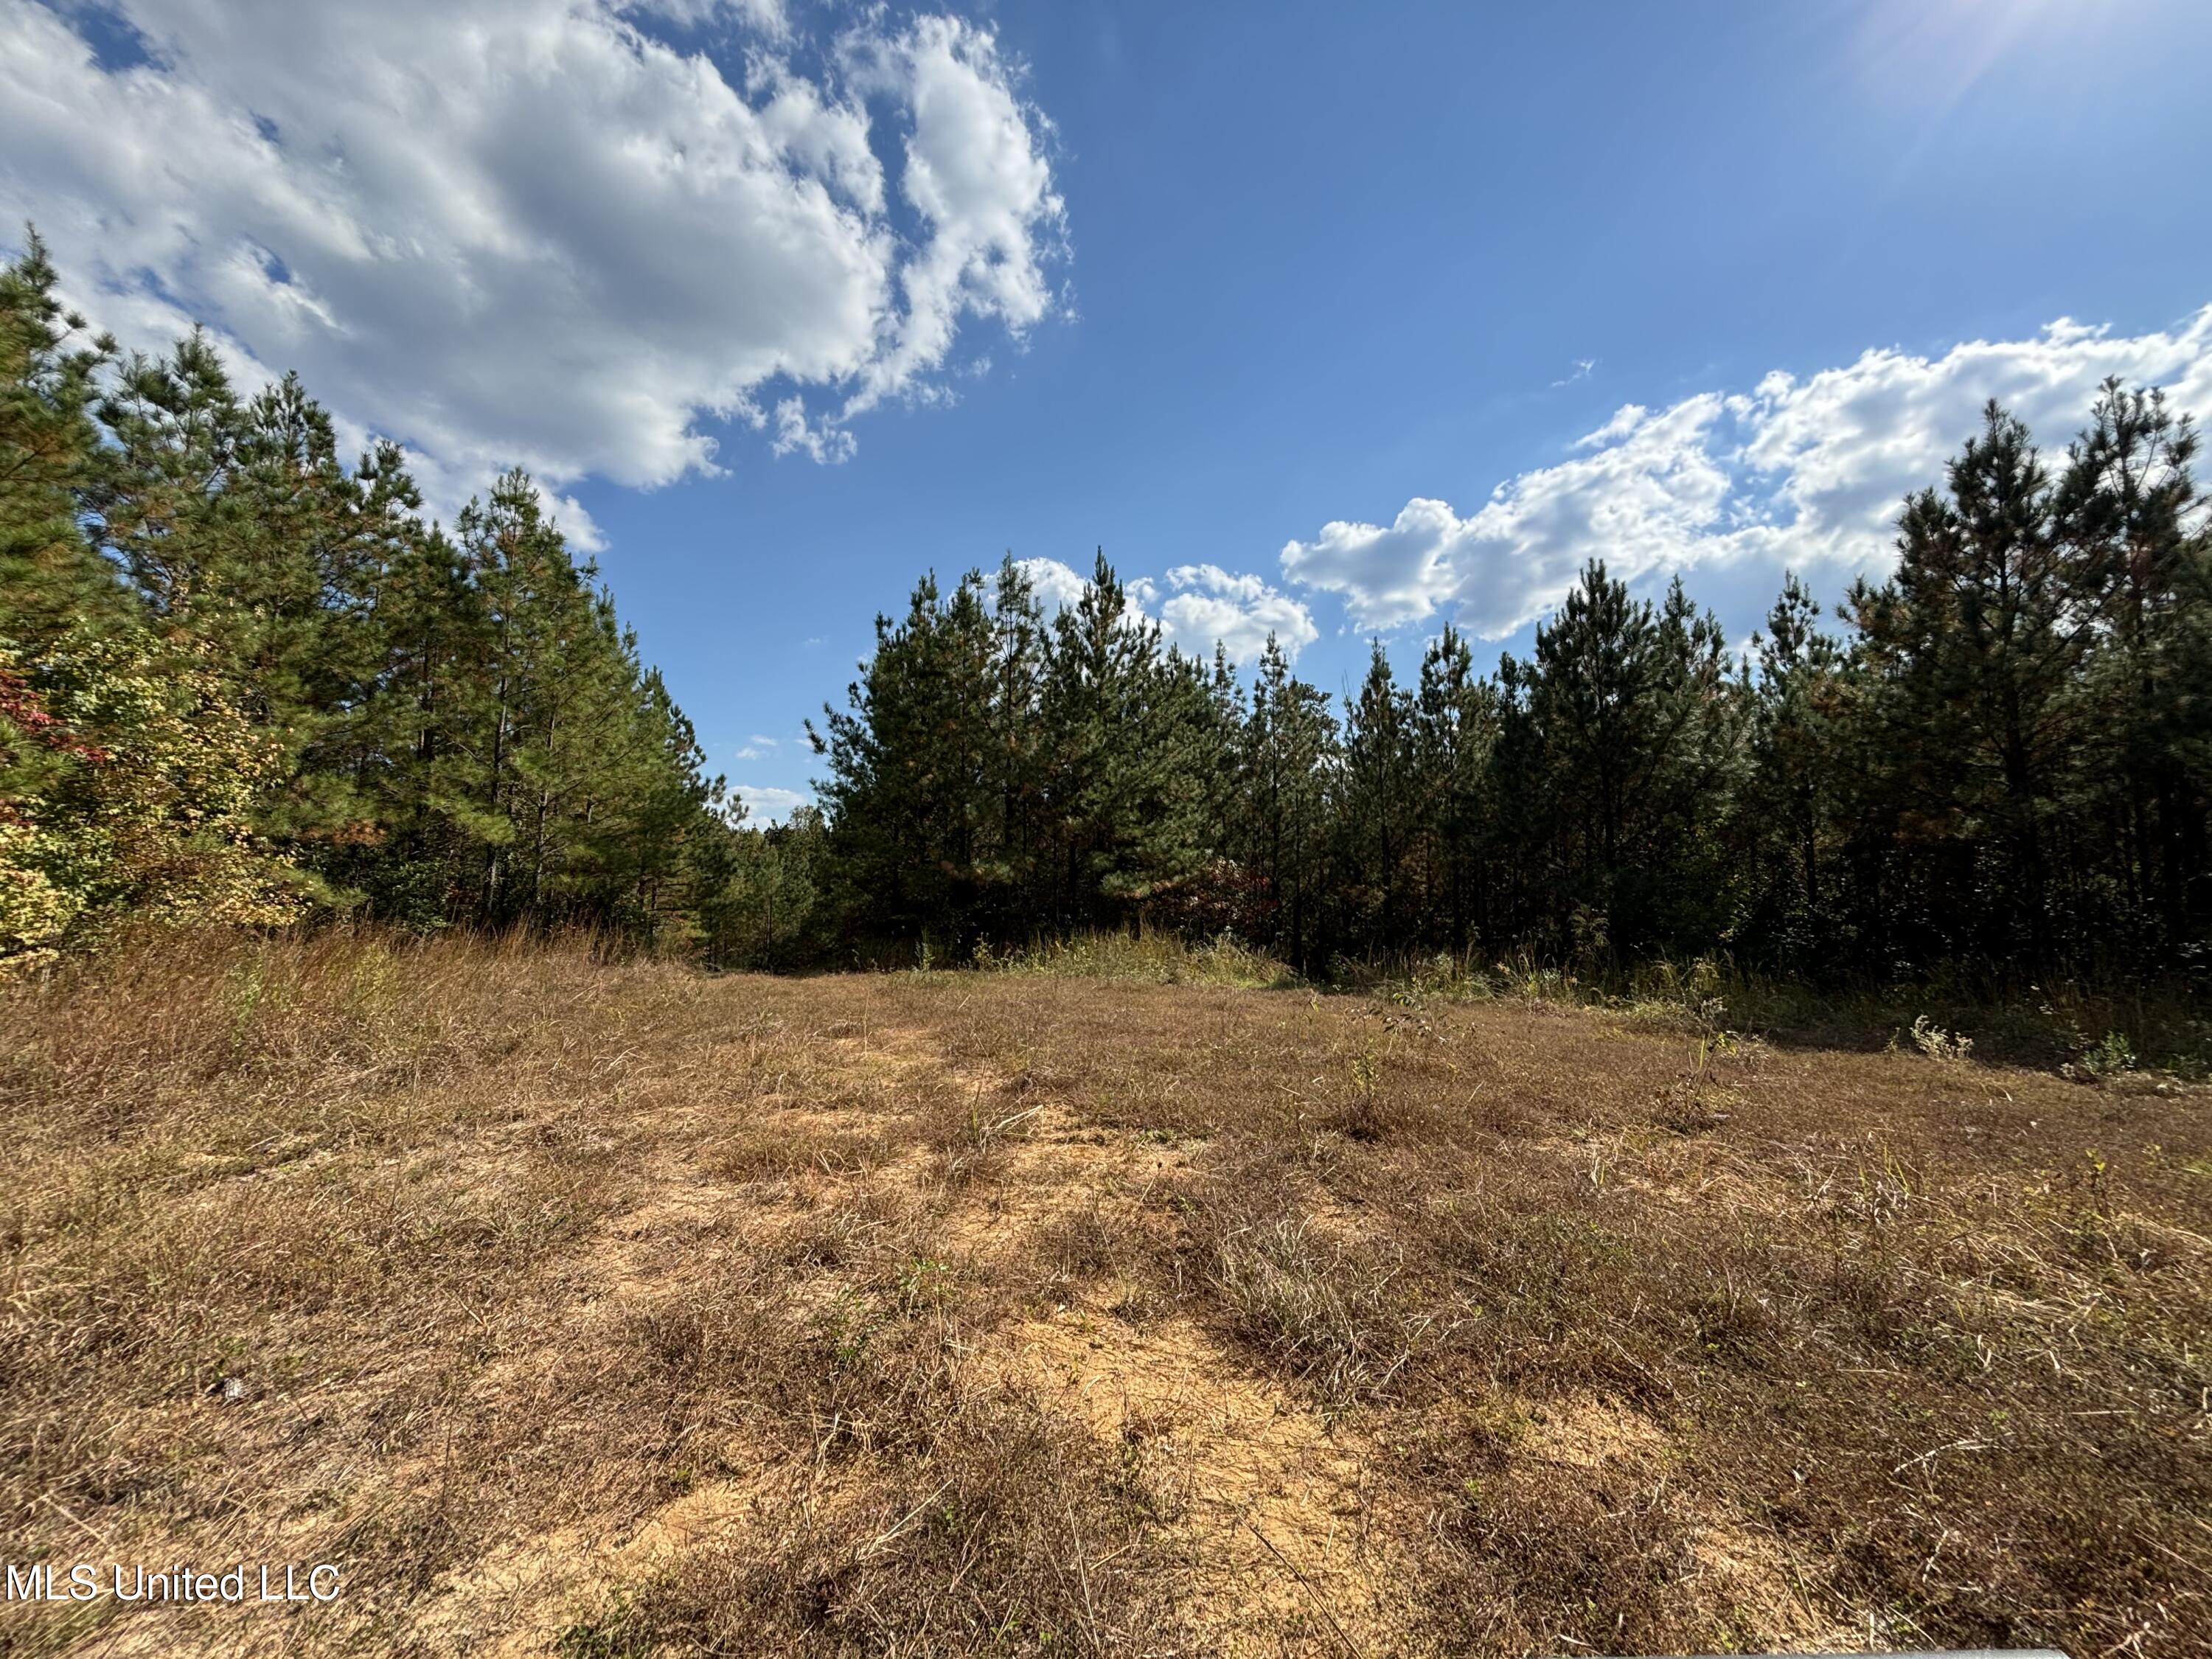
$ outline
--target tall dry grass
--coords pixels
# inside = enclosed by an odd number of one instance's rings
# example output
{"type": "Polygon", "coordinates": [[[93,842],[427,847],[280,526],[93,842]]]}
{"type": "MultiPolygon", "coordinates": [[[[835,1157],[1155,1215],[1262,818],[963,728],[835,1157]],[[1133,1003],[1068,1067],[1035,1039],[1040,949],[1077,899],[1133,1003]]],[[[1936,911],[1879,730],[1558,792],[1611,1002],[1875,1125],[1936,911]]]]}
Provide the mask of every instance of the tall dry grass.
{"type": "Polygon", "coordinates": [[[2162,1659],[2212,1650],[2212,1130],[2197,1087],[2117,1071],[2068,1080],[1907,1042],[1893,1053],[1758,1042],[1703,1018],[1572,1006],[1547,994],[1322,996],[1233,963],[1213,975],[1063,956],[1022,972],[715,979],[569,945],[360,935],[154,941],[0,996],[0,1231],[8,1288],[0,1346],[0,1505],[12,1560],[341,1560],[341,1600],[296,1609],[0,1608],[0,1650],[248,1652],[664,1652],[1520,1653],[2038,1644],[2162,1659]]]}

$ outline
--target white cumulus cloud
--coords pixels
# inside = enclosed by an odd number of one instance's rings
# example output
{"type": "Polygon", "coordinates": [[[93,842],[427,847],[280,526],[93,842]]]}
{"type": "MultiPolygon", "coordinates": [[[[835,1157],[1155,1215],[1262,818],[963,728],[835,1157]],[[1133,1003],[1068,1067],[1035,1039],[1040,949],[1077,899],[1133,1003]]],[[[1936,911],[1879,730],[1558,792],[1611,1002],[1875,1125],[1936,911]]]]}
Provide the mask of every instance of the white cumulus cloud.
{"type": "Polygon", "coordinates": [[[1048,614],[1076,605],[1088,585],[1088,579],[1064,562],[1049,558],[1036,557],[1016,561],[1017,566],[1028,580],[1037,599],[1048,614]]]}
{"type": "Polygon", "coordinates": [[[1165,574],[1169,592],[1158,600],[1158,613],[1168,638],[1191,653],[1208,655],[1218,641],[1233,661],[1248,662],[1258,659],[1270,634],[1273,635],[1287,658],[1293,659],[1318,636],[1318,629],[1306,605],[1251,574],[1232,574],[1212,564],[1176,566],[1165,574]]]}
{"type": "MultiPolygon", "coordinates": [[[[1136,611],[1159,623],[1165,639],[1188,654],[1210,658],[1218,642],[1235,663],[1249,663],[1259,658],[1271,633],[1291,661],[1319,635],[1309,607],[1294,597],[1282,592],[1257,575],[1232,574],[1213,564],[1189,564],[1171,568],[1162,579],[1139,577],[1125,581],[1126,594],[1136,611]]],[[[1045,557],[1017,561],[1048,613],[1076,604],[1088,585],[1088,578],[1061,562],[1045,557]]]]}
{"type": "Polygon", "coordinates": [[[810,793],[780,787],[740,784],[731,787],[746,809],[745,823],[753,826],[787,822],[795,809],[814,804],[810,793]]]}
{"type": "Polygon", "coordinates": [[[1568,459],[1501,483],[1486,502],[1463,514],[1444,501],[1414,498],[1387,526],[1342,520],[1282,549],[1282,570],[1293,583],[1340,594],[1358,625],[1383,629],[1445,613],[1486,638],[1502,638],[1554,607],[1590,556],[1631,580],[1726,563],[1764,571],[1776,587],[1785,568],[1832,579],[1887,570],[1893,557],[1894,523],[1905,493],[1941,481],[1942,465],[1978,427],[1983,404],[1993,396],[2021,417],[2055,456],[2085,422],[2100,381],[2114,374],[2138,386],[2162,386],[2182,410],[2212,412],[2212,307],[2173,329],[2125,337],[2062,319],[2028,340],[1965,343],[1936,356],[1881,349],[1802,380],[1778,371],[1745,394],[1699,393],[1656,411],[1631,404],[1574,446],[1568,459]]]}
{"type": "Polygon", "coordinates": [[[1048,161],[1048,130],[988,27],[942,15],[900,21],[863,9],[834,42],[797,40],[775,0],[104,0],[0,4],[0,220],[38,224],[79,305],[132,346],[156,349],[196,319],[208,324],[247,381],[293,367],[351,429],[393,435],[422,458],[429,495],[518,463],[558,487],[590,475],[646,487],[716,467],[713,420],[765,429],[771,447],[834,462],[851,453],[850,416],[890,398],[927,401],[946,377],[963,324],[983,320],[1018,337],[1054,310],[1049,266],[1065,250],[1063,211],[1048,161]],[[668,27],[703,29],[731,62],[671,44],[668,27]]]}

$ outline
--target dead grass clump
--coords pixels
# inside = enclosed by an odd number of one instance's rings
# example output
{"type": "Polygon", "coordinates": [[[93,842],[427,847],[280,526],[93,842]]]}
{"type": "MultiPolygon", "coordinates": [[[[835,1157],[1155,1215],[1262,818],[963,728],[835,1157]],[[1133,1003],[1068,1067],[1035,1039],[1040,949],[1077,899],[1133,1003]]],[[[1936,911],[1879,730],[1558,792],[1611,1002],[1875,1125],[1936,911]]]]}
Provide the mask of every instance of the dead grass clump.
{"type": "Polygon", "coordinates": [[[1428,1241],[1439,1261],[1487,1311],[1527,1307],[1547,1314],[1568,1308],[1599,1290],[1632,1252],[1631,1242],[1594,1190],[1559,1171],[1551,1182],[1532,1170],[1531,1177],[1545,1192],[1544,1200],[1504,1202],[1482,1188],[1445,1195],[1428,1210],[1428,1241]]]}
{"type": "Polygon", "coordinates": [[[1064,1212],[1041,1229],[1037,1242],[1037,1259],[1054,1273],[1069,1281],[1094,1281],[1114,1276],[1139,1252],[1127,1222],[1095,1200],[1064,1212]]]}
{"type": "Polygon", "coordinates": [[[1087,1437],[1022,1398],[986,1395],[948,1401],[907,1455],[865,1469],[866,1493],[834,1506],[787,1506],[744,1540],[702,1549],[570,1628],[558,1650],[572,1656],[690,1652],[970,1654],[1146,1651],[1176,1642],[1174,1616],[1147,1551],[1149,1517],[1122,1495],[1114,1466],[1087,1437]]]}
{"type": "Polygon", "coordinates": [[[636,1314],[621,1346],[632,1357],[634,1399],[659,1398],[664,1431],[695,1438],[736,1419],[739,1439],[787,1473],[757,1489],[740,1524],[609,1595],[559,1637],[559,1651],[577,1654],[713,1651],[837,1652],[1110,1651],[1158,1637],[1171,1623],[1160,1582],[1147,1568],[1151,1515],[1120,1460],[1069,1421],[1045,1412],[1025,1389],[964,1383],[959,1358],[976,1342],[951,1289],[923,1261],[884,1295],[844,1291],[823,1302],[775,1275],[754,1276],[713,1293],[686,1293],[636,1314]]]}
{"type": "Polygon", "coordinates": [[[1170,1200],[1157,1192],[1119,1190],[1109,1195],[1095,1195],[1036,1221],[1028,1252],[1012,1264],[1029,1311],[1079,1305],[1103,1310],[1133,1328],[1173,1314],[1184,1302],[1179,1278],[1179,1219],[1170,1200]]]}
{"type": "Polygon", "coordinates": [[[1235,1331],[1332,1406],[1375,1397],[1388,1389],[1408,1361],[1426,1322],[1413,1313],[1393,1291],[1400,1264],[1387,1252],[1323,1243],[1310,1218],[1278,1215],[1230,1229],[1212,1243],[1209,1284],[1235,1331]]]}
{"type": "Polygon", "coordinates": [[[865,1256],[871,1244],[871,1234],[880,1231],[884,1223],[842,1204],[803,1218],[783,1231],[764,1251],[767,1259],[781,1266],[835,1270],[865,1256]]]}
{"type": "Polygon", "coordinates": [[[921,1125],[923,1143],[930,1155],[932,1173],[939,1184],[952,1189],[992,1185],[1004,1179],[1010,1165],[1012,1148],[1029,1138],[1029,1125],[1039,1109],[1034,1106],[1001,1112],[997,1100],[985,1101],[980,1091],[962,1108],[935,1112],[921,1125]]]}
{"type": "Polygon", "coordinates": [[[1632,1363],[1622,1376],[1621,1332],[1633,1329],[1671,1286],[1647,1285],[1629,1212],[1582,1170],[1555,1158],[1522,1158],[1494,1169],[1471,1186],[1428,1194],[1401,1233],[1410,1255],[1432,1285],[1431,1294],[1454,1310],[1452,1349],[1480,1363],[1486,1374],[1503,1386],[1540,1380],[1543,1389],[1565,1390],[1596,1384],[1641,1386],[1632,1363]]]}
{"type": "Polygon", "coordinates": [[[763,1260],[783,1267],[835,1269],[852,1281],[881,1281],[897,1264],[917,1255],[943,1254],[942,1194],[902,1177],[902,1169],[884,1167],[849,1181],[828,1183],[806,1194],[805,1206],[788,1217],[760,1213],[751,1231],[751,1249],[763,1260]]]}
{"type": "Polygon", "coordinates": [[[1455,1569],[1425,1588],[1427,1609],[1448,1650],[1646,1652],[1689,1652],[1711,1634],[1688,1583],[1695,1570],[1694,1529],[1680,1494],[1647,1471],[1619,1468],[1602,1472],[1592,1484],[1565,1480],[1540,1465],[1463,1478],[1455,1500],[1442,1514],[1437,1538],[1455,1569]]]}
{"type": "Polygon", "coordinates": [[[834,1182],[860,1179],[889,1161],[893,1152],[892,1138],[879,1130],[833,1130],[764,1121],[741,1133],[714,1140],[702,1149],[700,1163],[714,1177],[738,1184],[825,1181],[834,1182]]]}

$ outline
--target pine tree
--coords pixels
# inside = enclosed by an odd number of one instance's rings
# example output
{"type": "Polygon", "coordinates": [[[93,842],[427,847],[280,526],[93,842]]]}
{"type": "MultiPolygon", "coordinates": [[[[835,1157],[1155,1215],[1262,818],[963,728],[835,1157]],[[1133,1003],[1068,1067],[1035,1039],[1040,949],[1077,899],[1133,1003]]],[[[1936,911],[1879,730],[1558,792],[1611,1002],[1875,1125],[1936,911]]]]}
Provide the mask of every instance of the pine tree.
{"type": "Polygon", "coordinates": [[[1449,623],[1424,653],[1413,712],[1413,763],[1424,884],[1432,927],[1441,927],[1439,941],[1462,953],[1488,928],[1490,890],[1486,858],[1494,837],[1491,793],[1495,786],[1500,708],[1495,687],[1474,673],[1470,648],[1463,637],[1449,623]]]}
{"type": "Polygon", "coordinates": [[[990,820],[1002,809],[1006,781],[995,769],[994,694],[999,669],[997,630],[984,603],[981,575],[970,572],[945,599],[931,575],[917,585],[903,620],[878,617],[876,651],[848,692],[848,711],[825,710],[826,727],[813,741],[831,768],[820,792],[830,811],[839,900],[852,927],[963,952],[973,945],[981,886],[978,858],[990,820]]]}
{"type": "Polygon", "coordinates": [[[1242,769],[1247,805],[1243,838],[1249,860],[1265,881],[1272,939],[1291,963],[1304,968],[1316,959],[1328,837],[1327,805],[1338,739],[1325,695],[1292,676],[1279,644],[1271,633],[1258,665],[1244,735],[1242,769]]]}
{"type": "Polygon", "coordinates": [[[743,808],[736,805],[714,837],[702,842],[700,918],[702,956],[713,968],[787,969],[809,965],[823,956],[828,933],[821,917],[823,874],[831,856],[829,833],[818,811],[801,806],[785,824],[755,829],[742,823],[743,808]]]}
{"type": "Polygon", "coordinates": [[[993,678],[988,702],[989,726],[986,787],[993,819],[976,870],[987,898],[980,918],[985,933],[1004,943],[1029,933],[1047,898],[1044,884],[1049,873],[1046,763],[1048,741],[1042,696],[1051,639],[1031,584],[1010,555],[998,572],[992,605],[993,678]]]}
{"type": "Polygon", "coordinates": [[[1413,696],[1397,686],[1386,653],[1378,639],[1371,643],[1370,667],[1360,690],[1346,711],[1343,736],[1343,775],[1340,812],[1342,822],[1343,873],[1339,899],[1347,910],[1346,927],[1352,934],[1387,952],[1404,948],[1413,923],[1406,891],[1414,820],[1414,713],[1413,696]]]}
{"type": "Polygon", "coordinates": [[[1053,830],[1059,847],[1059,913],[1066,925],[1121,928],[1196,881],[1206,866],[1212,826],[1206,824],[1206,738],[1211,727],[1212,694],[1201,667],[1163,647],[1160,628],[1131,607],[1126,590],[1102,551],[1079,602],[1058,613],[1042,697],[1042,715],[1049,738],[1053,830]]]}
{"type": "Polygon", "coordinates": [[[363,718],[368,732],[360,786],[369,804],[372,829],[334,850],[332,874],[364,891],[373,913],[423,926],[471,917],[482,840],[500,832],[500,820],[488,809],[482,753],[489,705],[488,672],[492,630],[483,593],[471,581],[467,557],[443,532],[434,530],[405,539],[388,560],[377,607],[381,659],[377,692],[363,718]]]}
{"type": "Polygon", "coordinates": [[[112,356],[113,343],[106,338],[71,346],[86,326],[82,317],[65,313],[54,292],[58,277],[36,234],[30,233],[21,258],[0,268],[0,639],[33,657],[61,635],[80,629],[102,633],[136,624],[138,608],[79,527],[79,500],[100,460],[100,435],[92,418],[98,375],[112,356]]]}
{"type": "Polygon", "coordinates": [[[2122,934],[2140,962],[2166,959],[2212,927],[2206,823],[2212,814],[2212,572],[2191,467],[2198,441],[2191,421],[2171,411],[2160,392],[2130,392],[2108,380],[2055,490],[2052,517],[2071,598],[2090,621],[2092,639],[2079,695],[2081,726],[2100,736],[2087,750],[2082,780],[2089,833],[2084,850],[2102,870],[2099,909],[2115,913],[2122,934]]]}
{"type": "Polygon", "coordinates": [[[1990,403],[1983,430],[1948,467],[1948,497],[1930,489],[1909,499],[1900,522],[1899,569],[1880,589],[1861,583],[1851,592],[1851,611],[1877,691],[1870,708],[1890,757],[1884,777],[1895,835],[1921,858],[1914,902],[1931,949],[1972,948],[1990,957],[2051,961],[2058,930],[2050,851],[2078,732],[2069,686],[2089,641],[2087,618],[2068,578],[2052,526],[2050,481],[2024,426],[1990,403]]]}
{"type": "Polygon", "coordinates": [[[1792,573],[1753,646],[1758,665],[1751,719],[1749,775],[1745,799],[1753,821],[1749,838],[1761,850],[1752,933],[1774,958],[1802,969],[1838,943],[1830,861],[1841,792],[1844,655],[1837,641],[1818,627],[1822,608],[1792,573]]]}

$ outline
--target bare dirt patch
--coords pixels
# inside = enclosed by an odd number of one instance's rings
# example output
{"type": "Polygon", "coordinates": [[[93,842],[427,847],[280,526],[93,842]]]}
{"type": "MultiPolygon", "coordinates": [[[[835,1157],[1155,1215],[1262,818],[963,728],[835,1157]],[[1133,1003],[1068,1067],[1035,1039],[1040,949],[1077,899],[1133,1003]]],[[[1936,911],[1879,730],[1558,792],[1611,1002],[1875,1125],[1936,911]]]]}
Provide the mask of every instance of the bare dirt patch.
{"type": "Polygon", "coordinates": [[[1161,1522],[1160,1547],[1176,1566],[1181,1608],[1216,1652],[1282,1652],[1285,1643],[1346,1645],[1358,1652],[1405,1650],[1405,1632],[1398,1614],[1415,1568],[1392,1530],[1406,1515],[1378,1523],[1376,1507],[1393,1503],[1363,1437],[1321,1418],[1277,1387],[1245,1374],[1238,1360],[1185,1318],[1164,1321],[1140,1330],[1090,1310],[1067,1310],[1007,1328],[981,1371],[999,1384],[1031,1388],[1051,1408],[1072,1415],[1124,1460],[1132,1489],[1161,1522]]]}

